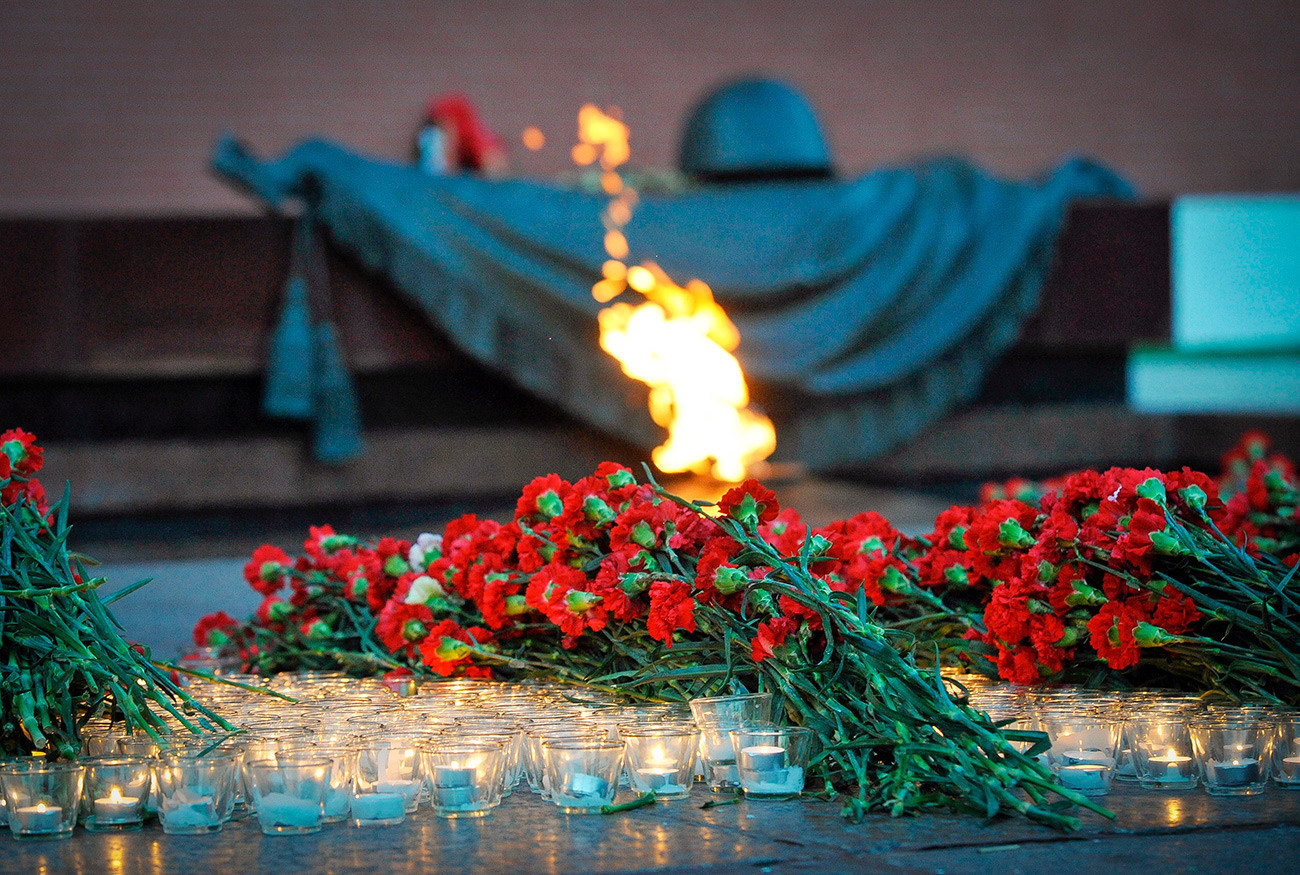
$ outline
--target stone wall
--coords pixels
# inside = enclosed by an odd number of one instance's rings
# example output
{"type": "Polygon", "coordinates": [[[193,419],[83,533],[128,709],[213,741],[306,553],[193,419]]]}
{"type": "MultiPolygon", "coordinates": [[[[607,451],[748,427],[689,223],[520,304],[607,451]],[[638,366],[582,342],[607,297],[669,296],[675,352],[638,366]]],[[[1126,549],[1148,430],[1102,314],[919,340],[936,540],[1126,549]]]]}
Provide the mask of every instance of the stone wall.
{"type": "Polygon", "coordinates": [[[0,21],[0,216],[249,213],[255,206],[206,172],[212,140],[229,129],[264,151],[279,150],[308,135],[326,135],[370,153],[403,158],[422,105],[435,92],[461,88],[478,103],[491,126],[509,138],[518,171],[551,174],[567,168],[576,108],[584,101],[620,105],[632,129],[634,160],[646,165],[672,165],[681,121],[690,104],[713,83],[748,70],[786,77],[812,97],[843,169],[851,172],[937,150],[968,153],[1007,174],[1031,174],[1070,152],[1088,152],[1120,168],[1153,198],[1190,191],[1300,189],[1300,120],[1295,83],[1300,80],[1300,8],[1293,1],[1119,0],[947,0],[939,3],[749,0],[588,2],[505,0],[234,0],[222,3],[186,3],[179,0],[5,0],[0,21]],[[518,136],[527,125],[539,125],[551,141],[541,153],[527,153],[518,136]]]}

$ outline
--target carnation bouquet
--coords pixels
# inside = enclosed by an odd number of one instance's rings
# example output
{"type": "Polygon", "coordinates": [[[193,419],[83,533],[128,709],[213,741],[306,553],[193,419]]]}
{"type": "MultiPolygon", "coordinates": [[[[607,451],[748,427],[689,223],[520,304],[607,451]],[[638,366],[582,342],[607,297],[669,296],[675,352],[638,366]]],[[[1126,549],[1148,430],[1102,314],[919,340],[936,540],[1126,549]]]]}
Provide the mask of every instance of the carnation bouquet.
{"type": "Polygon", "coordinates": [[[822,749],[814,770],[828,793],[842,793],[851,819],[877,809],[897,814],[941,805],[987,816],[1010,811],[1059,827],[1073,824],[1057,803],[1094,805],[1057,785],[1033,756],[1046,741],[1033,733],[1002,731],[968,704],[961,686],[939,675],[945,662],[1024,684],[1082,678],[1096,685],[1159,685],[1285,702],[1300,701],[1296,560],[1295,471],[1253,436],[1230,458],[1232,475],[1220,483],[1190,470],[1117,469],[1080,472],[1053,482],[990,487],[980,505],[946,510],[927,537],[908,537],[872,511],[813,530],[756,480],[734,488],[716,505],[685,501],[609,462],[573,484],[551,474],[528,483],[507,523],[466,515],[412,543],[391,538],[366,540],[315,527],[297,559],[269,544],[256,551],[244,575],[265,597],[255,617],[243,623],[221,614],[202,620],[196,641],[237,653],[251,671],[342,666],[356,671],[551,677],[644,698],[676,700],[741,691],[771,690],[791,721],[815,729],[822,749]]]}
{"type": "Polygon", "coordinates": [[[245,574],[265,598],[255,617],[242,624],[220,615],[204,618],[198,642],[239,652],[248,667],[263,671],[330,665],[366,670],[546,676],[642,698],[680,700],[735,691],[772,691],[788,719],[815,729],[822,749],[814,770],[826,792],[846,794],[845,814],[857,820],[873,808],[899,813],[940,805],[989,816],[1010,810],[1058,827],[1074,824],[1057,803],[1097,806],[1058,785],[1022,742],[1039,742],[1036,734],[1003,733],[965,702],[963,689],[940,678],[933,643],[875,621],[876,606],[897,598],[900,617],[912,615],[912,601],[932,614],[940,604],[912,582],[896,553],[906,539],[878,514],[866,513],[823,530],[809,531],[792,510],[781,511],[773,494],[753,480],[728,492],[716,508],[676,498],[653,484],[638,483],[629,469],[606,462],[592,476],[570,483],[550,474],[528,484],[507,524],[464,515],[439,535],[424,535],[411,544],[389,538],[369,542],[316,527],[296,559],[270,545],[257,550],[245,574]]]}
{"type": "Polygon", "coordinates": [[[1296,576],[1300,537],[1294,464],[1268,452],[1267,438],[1252,432],[1225,456],[1225,476],[1218,482],[1190,469],[1164,473],[1150,469],[1084,471],[1038,485],[1022,481],[986,488],[984,501],[977,507],[954,507],[941,516],[918,565],[923,577],[955,605],[955,594],[980,608],[969,637],[984,643],[1000,677],[1018,683],[1092,679],[1095,684],[1163,686],[1292,704],[1300,702],[1300,582],[1296,576]]]}
{"type": "Polygon", "coordinates": [[[0,433],[0,703],[3,707],[0,749],[6,757],[37,752],[54,757],[76,757],[81,750],[80,731],[87,721],[100,716],[122,721],[124,728],[156,735],[169,730],[169,721],[195,731],[224,723],[215,715],[193,702],[150,657],[146,649],[128,643],[96,590],[106,579],[89,575],[85,569],[92,561],[67,549],[69,492],[51,507],[37,475],[45,455],[32,434],[16,428],[0,433]]]}

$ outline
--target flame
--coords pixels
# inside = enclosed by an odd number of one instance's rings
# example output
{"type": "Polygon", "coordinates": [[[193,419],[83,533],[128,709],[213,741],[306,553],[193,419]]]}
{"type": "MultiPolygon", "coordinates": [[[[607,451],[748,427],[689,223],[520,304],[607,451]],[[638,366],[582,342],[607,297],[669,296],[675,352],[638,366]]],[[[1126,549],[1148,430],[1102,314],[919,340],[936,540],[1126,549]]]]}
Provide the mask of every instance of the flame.
{"type": "Polygon", "coordinates": [[[530,126],[525,129],[522,134],[522,141],[526,148],[532,151],[538,151],[544,147],[546,140],[544,133],[538,128],[534,126],[530,126]]]}
{"type": "Polygon", "coordinates": [[[578,113],[579,141],[571,154],[579,165],[599,164],[601,188],[611,198],[602,216],[605,251],[609,257],[591,291],[595,300],[608,305],[599,315],[601,348],[619,360],[626,375],[650,385],[649,404],[653,421],[669,430],[668,440],[652,452],[653,463],[663,472],[709,472],[717,479],[736,482],[744,479],[747,466],[767,458],[775,448],[775,430],[769,418],[748,408],[749,394],[742,369],[732,353],[740,343],[739,331],[716,302],[708,285],[697,278],[680,287],[652,260],[628,267],[629,244],[623,230],[631,218],[639,196],[616,170],[629,158],[628,129],[614,109],[607,113],[588,103],[578,113]],[[611,302],[628,289],[642,295],[643,303],[611,302]]]}
{"type": "Polygon", "coordinates": [[[111,789],[109,797],[110,802],[117,803],[121,802],[123,797],[118,787],[114,786],[111,789]]]}

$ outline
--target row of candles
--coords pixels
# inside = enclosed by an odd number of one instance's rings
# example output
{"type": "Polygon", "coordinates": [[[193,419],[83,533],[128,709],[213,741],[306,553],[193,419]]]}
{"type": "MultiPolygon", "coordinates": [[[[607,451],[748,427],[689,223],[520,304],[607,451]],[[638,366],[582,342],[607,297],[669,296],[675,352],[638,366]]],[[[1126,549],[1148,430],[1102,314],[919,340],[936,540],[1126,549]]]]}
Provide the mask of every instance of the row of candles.
{"type": "MultiPolygon", "coordinates": [[[[1051,747],[1038,753],[1064,786],[1088,796],[1107,795],[1114,781],[1132,782],[1147,790],[1190,790],[1200,787],[1215,796],[1254,795],[1263,792],[1270,780],[1279,788],[1300,789],[1300,712],[1260,705],[1206,701],[1191,695],[1160,691],[1102,692],[1067,686],[1036,689],[988,684],[982,677],[961,678],[969,691],[971,704],[1010,729],[1044,732],[1051,747]]],[[[1029,749],[1031,742],[1020,742],[1021,749],[1029,749]]]]}
{"type": "MultiPolygon", "coordinates": [[[[688,708],[665,704],[633,705],[571,686],[456,680],[396,691],[383,681],[307,672],[268,679],[248,676],[230,678],[290,697],[294,702],[224,684],[198,683],[190,690],[239,729],[193,734],[176,726],[161,739],[106,723],[86,726],[86,756],[74,763],[47,763],[38,757],[0,762],[0,812],[16,837],[67,836],[78,822],[93,830],[135,829],[155,811],[166,833],[194,834],[218,831],[242,803],[254,810],[266,834],[312,832],[333,821],[363,827],[397,824],[425,804],[442,817],[484,817],[517,787],[525,785],[567,813],[588,813],[613,804],[620,787],[666,800],[685,797],[696,779],[720,794],[739,792],[752,799],[788,799],[800,794],[814,741],[810,729],[774,725],[770,693],[694,699],[688,708]]],[[[1204,789],[1216,795],[1258,794],[1271,778],[1280,787],[1300,788],[1300,714],[1258,707],[1206,705],[1194,697],[1158,693],[1104,694],[1073,688],[1034,690],[996,685],[962,677],[972,705],[1009,728],[1043,732],[1050,746],[1037,753],[1065,786],[1090,796],[1105,795],[1117,779],[1152,789],[1204,789]]]]}
{"type": "Polygon", "coordinates": [[[122,734],[120,725],[92,722],[85,730],[85,756],[75,762],[46,762],[39,757],[0,761],[1,811],[16,838],[67,837],[78,823],[91,830],[136,830],[153,813],[168,834],[203,834],[218,831],[244,805],[255,814],[265,835],[316,832],[323,824],[347,822],[359,827],[396,825],[424,806],[447,818],[486,816],[517,788],[525,786],[569,814],[590,813],[613,804],[620,788],[666,800],[685,798],[698,778],[716,792],[739,792],[753,799],[787,799],[800,794],[811,746],[810,730],[773,724],[770,693],[693,700],[689,709],[671,705],[620,705],[612,698],[569,687],[452,680],[429,685],[418,694],[399,697],[382,682],[308,673],[271,679],[235,678],[296,699],[295,703],[223,684],[195,684],[190,691],[231,721],[238,731],[189,732],[177,727],[159,739],[144,733],[122,734]]]}

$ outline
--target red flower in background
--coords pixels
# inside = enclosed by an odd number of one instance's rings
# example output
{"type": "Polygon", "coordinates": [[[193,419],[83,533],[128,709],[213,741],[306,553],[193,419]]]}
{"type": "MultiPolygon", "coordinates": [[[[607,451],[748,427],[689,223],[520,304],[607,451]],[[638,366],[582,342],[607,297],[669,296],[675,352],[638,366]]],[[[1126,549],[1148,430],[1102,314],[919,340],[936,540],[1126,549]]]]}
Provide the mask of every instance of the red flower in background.
{"type": "Polygon", "coordinates": [[[35,443],[36,436],[17,427],[0,433],[0,452],[8,457],[12,465],[12,473],[25,478],[35,475],[43,465],[43,448],[35,443]]]}
{"type": "Polygon", "coordinates": [[[280,548],[267,544],[257,548],[243,570],[244,577],[251,587],[264,595],[273,595],[284,587],[293,568],[293,562],[289,555],[280,548]]]}
{"type": "Polygon", "coordinates": [[[418,647],[421,663],[430,670],[445,677],[461,672],[470,676],[491,677],[490,669],[474,666],[471,661],[473,654],[469,646],[482,646],[491,641],[491,635],[487,630],[476,627],[463,628],[451,619],[445,619],[430,628],[427,636],[418,647]]]}
{"type": "Polygon", "coordinates": [[[427,606],[421,604],[409,605],[397,600],[390,600],[382,609],[375,623],[375,637],[392,653],[405,652],[408,656],[413,654],[415,646],[423,642],[433,626],[433,614],[427,606]]]}
{"type": "Polygon", "coordinates": [[[194,641],[198,647],[220,647],[227,643],[238,629],[240,624],[233,618],[222,610],[203,617],[198,621],[193,631],[194,641]]]}

